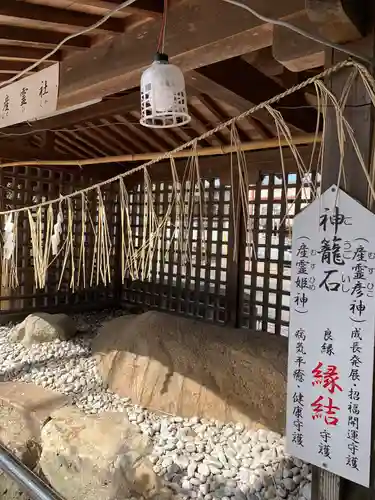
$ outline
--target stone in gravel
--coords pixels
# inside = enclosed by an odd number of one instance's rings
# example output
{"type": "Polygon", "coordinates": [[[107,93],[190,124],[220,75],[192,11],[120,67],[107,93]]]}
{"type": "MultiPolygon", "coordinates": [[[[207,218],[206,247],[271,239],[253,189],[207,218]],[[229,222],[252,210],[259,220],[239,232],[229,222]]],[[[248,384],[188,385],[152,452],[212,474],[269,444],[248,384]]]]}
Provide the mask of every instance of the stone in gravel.
{"type": "Polygon", "coordinates": [[[206,484],[201,484],[199,487],[200,492],[204,495],[207,495],[209,492],[209,486],[206,482],[206,484]]]}
{"type": "Polygon", "coordinates": [[[198,473],[202,475],[202,476],[206,476],[206,477],[210,475],[210,469],[208,465],[203,463],[200,463],[198,467],[198,473]]]}
{"type": "Polygon", "coordinates": [[[99,416],[87,416],[76,409],[67,406],[52,413],[51,418],[42,429],[42,452],[40,462],[43,472],[52,486],[63,496],[72,500],[98,500],[110,500],[115,497],[125,496],[130,490],[147,497],[155,495],[170,498],[161,481],[153,471],[148,458],[150,442],[121,414],[103,414],[99,416]]]}
{"type": "Polygon", "coordinates": [[[222,475],[225,477],[223,478],[229,479],[235,477],[237,473],[234,469],[225,469],[222,473],[222,475]]]}
{"type": "Polygon", "coordinates": [[[287,490],[292,491],[295,489],[296,485],[296,483],[292,480],[294,479],[288,478],[284,478],[282,482],[287,490]]]}
{"type": "Polygon", "coordinates": [[[194,460],[193,462],[190,462],[187,468],[187,473],[189,477],[195,476],[194,475],[197,469],[197,464],[194,460]]]}
{"type": "Polygon", "coordinates": [[[276,495],[276,490],[274,486],[269,486],[271,487],[268,487],[264,495],[264,497],[266,500],[270,500],[274,498],[276,495]]]}
{"type": "Polygon", "coordinates": [[[188,442],[185,445],[185,447],[186,451],[190,453],[194,453],[196,450],[196,445],[194,443],[188,442]]]}
{"type": "Polygon", "coordinates": [[[284,485],[278,485],[276,489],[277,496],[281,498],[286,498],[288,495],[288,493],[284,485]]]}
{"type": "Polygon", "coordinates": [[[172,441],[168,441],[164,446],[164,449],[167,451],[171,451],[175,449],[176,447],[176,443],[172,441]]]}
{"type": "Polygon", "coordinates": [[[307,477],[310,472],[309,466],[307,464],[303,464],[302,468],[301,469],[301,473],[303,477],[307,477]]]}
{"type": "Polygon", "coordinates": [[[283,476],[284,480],[285,478],[289,478],[293,477],[293,471],[290,469],[284,468],[283,472],[283,476]]]}
{"type": "Polygon", "coordinates": [[[209,464],[209,466],[211,474],[216,475],[220,474],[221,470],[216,466],[211,464],[209,464]]]}
{"type": "Polygon", "coordinates": [[[256,479],[254,483],[253,482],[253,486],[255,490],[256,491],[260,492],[263,486],[263,483],[261,479],[256,479]]]}
{"type": "Polygon", "coordinates": [[[176,458],[176,464],[182,469],[187,469],[189,464],[189,458],[183,455],[176,458]]]}
{"type": "Polygon", "coordinates": [[[10,340],[14,342],[19,342],[26,346],[30,347],[34,344],[39,344],[45,342],[51,342],[57,339],[62,340],[67,340],[71,338],[75,335],[77,329],[75,324],[71,318],[64,314],[33,313],[26,318],[23,322],[14,327],[10,334],[10,340]]]}
{"type": "Polygon", "coordinates": [[[194,485],[195,486],[200,486],[201,483],[199,479],[195,477],[194,477],[190,479],[190,484],[194,485]]]}
{"type": "Polygon", "coordinates": [[[302,476],[300,475],[296,476],[295,477],[294,475],[293,480],[296,485],[299,485],[300,484],[302,480],[302,476]]]}
{"type": "Polygon", "coordinates": [[[252,472],[248,469],[241,469],[239,472],[238,476],[241,482],[246,483],[248,483],[250,480],[250,476],[251,478],[252,472]]]}
{"type": "Polygon", "coordinates": [[[191,489],[191,485],[189,480],[188,479],[184,479],[186,480],[183,480],[182,484],[182,488],[187,491],[189,491],[191,489]]]}
{"type": "Polygon", "coordinates": [[[225,437],[227,439],[232,436],[233,436],[234,432],[235,432],[233,428],[232,427],[228,427],[223,433],[223,437],[225,437]]]}

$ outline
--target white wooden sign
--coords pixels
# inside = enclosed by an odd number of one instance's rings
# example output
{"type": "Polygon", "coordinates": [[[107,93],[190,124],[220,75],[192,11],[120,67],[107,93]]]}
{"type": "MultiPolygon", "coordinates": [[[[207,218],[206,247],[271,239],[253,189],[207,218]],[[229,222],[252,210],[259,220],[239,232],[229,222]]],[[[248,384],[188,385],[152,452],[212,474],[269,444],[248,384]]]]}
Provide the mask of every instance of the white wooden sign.
{"type": "Polygon", "coordinates": [[[295,218],[293,229],[291,307],[289,342],[287,412],[287,452],[299,458],[366,487],[370,478],[371,429],[375,318],[375,216],[345,193],[333,186],[295,218]]]}
{"type": "Polygon", "coordinates": [[[57,63],[49,67],[0,89],[0,128],[9,126],[18,123],[44,117],[56,111],[57,103],[59,80],[59,64],[57,63]]]}

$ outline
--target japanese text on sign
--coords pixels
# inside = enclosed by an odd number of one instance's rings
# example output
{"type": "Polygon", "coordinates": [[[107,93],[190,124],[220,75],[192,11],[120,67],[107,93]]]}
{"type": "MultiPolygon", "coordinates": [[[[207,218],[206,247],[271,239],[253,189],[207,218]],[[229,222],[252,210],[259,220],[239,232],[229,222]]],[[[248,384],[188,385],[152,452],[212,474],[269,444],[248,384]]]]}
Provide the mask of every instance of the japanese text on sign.
{"type": "Polygon", "coordinates": [[[58,63],[0,89],[0,128],[9,126],[21,122],[44,117],[56,111],[57,105],[59,74],[59,65],[58,63]]]}
{"type": "Polygon", "coordinates": [[[373,359],[375,315],[374,287],[375,283],[375,216],[342,191],[333,186],[295,218],[293,230],[291,308],[289,339],[287,427],[287,440],[288,452],[304,460],[364,486],[369,486],[370,465],[373,359]]]}

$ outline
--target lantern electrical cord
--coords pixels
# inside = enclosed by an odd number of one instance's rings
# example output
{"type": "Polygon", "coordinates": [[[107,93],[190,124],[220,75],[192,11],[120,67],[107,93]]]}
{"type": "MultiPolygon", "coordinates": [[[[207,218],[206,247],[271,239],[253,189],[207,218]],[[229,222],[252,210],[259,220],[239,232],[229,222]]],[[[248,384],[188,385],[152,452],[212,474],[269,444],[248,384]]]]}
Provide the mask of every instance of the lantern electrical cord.
{"type": "Polygon", "coordinates": [[[36,68],[41,64],[52,56],[64,45],[69,41],[79,36],[86,34],[99,27],[107,21],[114,14],[119,11],[133,4],[137,0],[127,0],[118,5],[113,9],[112,9],[105,15],[94,24],[76,33],[70,35],[65,38],[53,49],[43,57],[8,80],[1,83],[0,88],[10,84],[17,80],[26,74],[30,71],[36,68]]]}
{"type": "Polygon", "coordinates": [[[261,14],[252,8],[245,4],[239,1],[235,0],[220,0],[227,3],[238,7],[248,11],[254,16],[263,21],[270,24],[280,26],[295,32],[300,35],[313,41],[327,46],[335,50],[340,51],[369,65],[373,65],[375,62],[368,58],[341,45],[332,42],[317,35],[314,35],[296,26],[285,21],[276,19],[270,18],[261,14]]]}
{"type": "Polygon", "coordinates": [[[164,0],[164,4],[162,22],[161,29],[159,35],[158,43],[157,48],[157,52],[164,52],[165,39],[166,27],[167,15],[168,5],[167,0],[164,0]]]}

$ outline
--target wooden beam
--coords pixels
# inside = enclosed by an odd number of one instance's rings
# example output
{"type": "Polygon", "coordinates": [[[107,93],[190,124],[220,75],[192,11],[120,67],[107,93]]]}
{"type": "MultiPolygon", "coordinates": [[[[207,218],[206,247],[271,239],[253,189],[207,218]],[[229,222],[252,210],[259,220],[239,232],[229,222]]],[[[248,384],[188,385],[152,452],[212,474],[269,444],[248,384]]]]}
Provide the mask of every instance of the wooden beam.
{"type": "MultiPolygon", "coordinates": [[[[62,41],[66,36],[62,33],[58,33],[50,31],[1,25],[0,28],[0,40],[4,40],[22,42],[28,42],[55,46],[62,41]]],[[[67,49],[69,47],[76,48],[89,48],[91,45],[91,38],[85,35],[81,35],[74,38],[64,45],[67,49]]]]}
{"type": "MultiPolygon", "coordinates": [[[[210,95],[216,99],[222,101],[231,106],[233,106],[240,114],[255,105],[252,101],[237,94],[228,88],[213,80],[198,70],[190,72],[185,75],[186,84],[190,86],[189,91],[190,94],[192,88],[194,92],[198,91],[198,99],[200,93],[210,95]]],[[[272,137],[274,134],[274,123],[268,112],[261,110],[254,114],[254,118],[253,123],[254,128],[257,128],[258,123],[256,120],[264,124],[265,129],[261,135],[263,138],[272,137]]]]}
{"type": "MultiPolygon", "coordinates": [[[[127,7],[121,12],[125,12],[129,14],[142,14],[146,16],[154,18],[157,17],[161,17],[163,10],[163,2],[160,0],[138,0],[135,4],[127,7]]],[[[74,4],[77,5],[90,6],[98,8],[109,11],[114,8],[115,4],[120,2],[109,0],[74,0],[74,4]]]]}
{"type": "MultiPolygon", "coordinates": [[[[342,155],[337,135],[337,122],[334,109],[330,108],[327,110],[325,147],[321,186],[323,192],[333,184],[337,185],[341,172],[341,165],[340,160],[344,160],[340,187],[363,205],[367,206],[369,187],[365,174],[356,152],[350,140],[344,141],[344,159],[342,155]]],[[[374,151],[374,108],[369,99],[369,95],[358,75],[351,86],[347,97],[346,108],[343,114],[349,125],[355,132],[355,138],[366,169],[370,172],[373,165],[374,151]]],[[[371,446],[371,468],[370,487],[366,488],[337,476],[324,469],[313,467],[313,473],[312,496],[313,500],[367,500],[373,496],[374,447],[371,446]]],[[[331,92],[340,100],[352,70],[348,69],[339,72],[331,76],[328,83],[331,92]]],[[[346,57],[341,53],[329,50],[327,56],[327,66],[332,66],[346,57]]],[[[368,52],[372,61],[375,56],[375,37],[371,35],[368,39],[368,52]]],[[[374,430],[375,406],[375,399],[373,393],[372,430],[374,430]]],[[[353,46],[354,50],[361,50],[361,46],[357,47],[353,46]]],[[[374,68],[369,69],[374,77],[374,68]]],[[[374,211],[374,204],[372,204],[371,210],[374,211]]],[[[367,393],[364,397],[370,397],[367,393]]]]}
{"type": "MultiPolygon", "coordinates": [[[[287,29],[276,25],[274,29],[273,50],[273,55],[276,60],[283,65],[290,71],[295,72],[300,72],[312,68],[324,66],[325,58],[325,46],[322,45],[287,29]]],[[[310,33],[314,32],[315,26],[308,16],[306,12],[290,17],[289,22],[310,33]]]]}
{"type": "MultiPolygon", "coordinates": [[[[5,60],[7,61],[1,61],[0,64],[0,73],[16,74],[25,69],[30,65],[26,62],[22,61],[11,61],[5,60]]],[[[46,64],[43,63],[40,67],[39,70],[51,64],[47,60],[46,64]]],[[[33,70],[37,72],[37,69],[33,70]]]]}
{"type": "Polygon", "coordinates": [[[39,147],[31,147],[26,144],[24,140],[10,141],[4,141],[4,140],[0,142],[0,159],[25,160],[47,160],[51,158],[59,158],[63,160],[67,158],[66,156],[62,156],[58,154],[52,149],[46,148],[42,149],[39,147]]]}
{"type": "MultiPolygon", "coordinates": [[[[4,16],[4,22],[7,21],[6,17],[11,17],[12,21],[17,19],[21,19],[35,22],[39,29],[47,28],[52,30],[54,26],[63,27],[88,27],[100,20],[100,16],[78,12],[47,6],[34,4],[34,5],[23,2],[12,0],[1,0],[0,5],[0,16],[4,16]]],[[[101,31],[120,33],[124,32],[124,21],[120,19],[108,19],[100,28],[101,31]]]]}
{"type": "Polygon", "coordinates": [[[108,116],[117,113],[125,113],[130,111],[139,107],[140,99],[138,90],[123,97],[105,100],[99,103],[95,104],[64,114],[59,115],[34,122],[29,125],[21,125],[5,128],[0,130],[0,141],[1,139],[1,133],[18,134],[30,133],[34,130],[35,134],[39,129],[48,129],[65,128],[87,121],[97,119],[103,116],[108,116]]]}
{"type": "MultiPolygon", "coordinates": [[[[39,60],[50,52],[49,50],[30,47],[25,47],[6,45],[0,45],[0,60],[13,60],[29,62],[34,62],[39,60]]],[[[49,61],[54,62],[59,62],[61,59],[61,54],[57,53],[48,59],[49,61]]]]}
{"type": "MultiPolygon", "coordinates": [[[[372,3],[367,0],[359,0],[354,2],[349,0],[306,0],[306,12],[296,13],[288,19],[290,23],[301,28],[310,33],[319,35],[335,43],[344,44],[358,40],[371,29],[373,18],[372,3]]],[[[274,26],[273,52],[274,58],[291,71],[298,72],[324,65],[325,53],[325,46],[280,26],[274,26]]]]}
{"type": "Polygon", "coordinates": [[[366,0],[306,0],[307,13],[312,22],[316,24],[322,36],[336,43],[342,43],[356,40],[368,34],[373,26],[372,22],[374,18],[373,2],[366,0]]]}
{"type": "MultiPolygon", "coordinates": [[[[285,88],[266,76],[258,70],[248,64],[242,58],[235,58],[233,59],[213,64],[198,70],[199,73],[241,97],[246,99],[255,105],[268,100],[272,97],[283,92],[285,88]]],[[[282,106],[306,106],[307,102],[303,92],[295,92],[293,95],[286,97],[274,106],[277,110],[279,105],[284,118],[289,124],[300,130],[308,132],[314,132],[316,128],[316,122],[317,116],[315,110],[307,109],[286,109],[282,106]]]]}
{"type": "MultiPolygon", "coordinates": [[[[208,64],[237,56],[272,45],[273,31],[272,26],[261,21],[245,11],[221,1],[215,2],[214,9],[210,0],[193,0],[177,4],[169,13],[165,51],[176,64],[185,72],[208,64]]],[[[138,86],[142,70],[150,64],[159,32],[159,23],[148,22],[107,42],[99,44],[83,54],[74,54],[62,62],[61,69],[59,106],[63,107],[138,86]]],[[[252,0],[252,7],[260,12],[264,12],[272,8],[272,15],[276,18],[284,18],[298,11],[304,10],[304,0],[292,0],[275,2],[271,0],[252,0]]]]}

